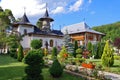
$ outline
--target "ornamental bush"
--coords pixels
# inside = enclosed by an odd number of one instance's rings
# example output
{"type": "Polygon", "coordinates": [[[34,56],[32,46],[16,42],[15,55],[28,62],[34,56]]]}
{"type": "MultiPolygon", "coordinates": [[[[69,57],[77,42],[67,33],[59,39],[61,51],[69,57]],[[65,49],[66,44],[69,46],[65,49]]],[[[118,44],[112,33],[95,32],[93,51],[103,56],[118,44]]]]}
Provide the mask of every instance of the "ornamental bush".
{"type": "Polygon", "coordinates": [[[113,66],[114,62],[113,50],[110,45],[108,40],[107,42],[106,40],[106,42],[102,56],[101,60],[102,58],[102,65],[108,67],[109,67],[113,66]]]}
{"type": "Polygon", "coordinates": [[[34,49],[40,49],[42,46],[42,41],[40,40],[35,39],[31,41],[31,47],[34,49]]]}
{"type": "Polygon", "coordinates": [[[77,54],[82,54],[82,49],[80,48],[79,47],[76,51],[77,54]]]}
{"type": "Polygon", "coordinates": [[[19,45],[17,57],[17,60],[21,62],[24,56],[23,52],[23,48],[22,45],[19,45]]]}
{"type": "Polygon", "coordinates": [[[57,78],[61,76],[63,72],[63,69],[61,65],[57,59],[54,59],[54,61],[52,65],[49,69],[50,74],[54,77],[57,78]]]}
{"type": "Polygon", "coordinates": [[[29,65],[25,67],[25,73],[28,75],[24,77],[23,80],[43,80],[43,76],[41,74],[44,63],[43,58],[43,53],[42,52],[44,51],[40,50],[32,50],[30,51],[29,51],[27,55],[26,55],[24,59],[24,63],[28,64],[29,65]]]}

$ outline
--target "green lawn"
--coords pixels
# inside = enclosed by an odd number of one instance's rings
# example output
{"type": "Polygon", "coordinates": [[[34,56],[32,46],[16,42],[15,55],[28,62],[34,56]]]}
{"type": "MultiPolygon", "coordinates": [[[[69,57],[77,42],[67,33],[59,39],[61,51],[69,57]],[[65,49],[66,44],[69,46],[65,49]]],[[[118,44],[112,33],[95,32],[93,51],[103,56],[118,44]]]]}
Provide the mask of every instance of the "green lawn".
{"type": "MultiPolygon", "coordinates": [[[[21,62],[19,62],[15,59],[14,59],[7,55],[0,55],[0,80],[21,80],[22,77],[25,76],[24,70],[25,64],[21,62]]],[[[44,68],[43,71],[43,73],[42,73],[44,77],[44,80],[85,80],[80,77],[73,76],[64,72],[62,76],[62,77],[56,79],[51,77],[48,71],[48,68],[44,68]]]]}
{"type": "MultiPolygon", "coordinates": [[[[107,66],[107,68],[105,67],[104,66],[104,70],[110,72],[120,74],[120,60],[115,60],[114,63],[113,67],[108,68],[107,66]]],[[[101,65],[101,59],[92,59],[94,60],[87,59],[87,61],[91,61],[97,65],[101,65]]]]}

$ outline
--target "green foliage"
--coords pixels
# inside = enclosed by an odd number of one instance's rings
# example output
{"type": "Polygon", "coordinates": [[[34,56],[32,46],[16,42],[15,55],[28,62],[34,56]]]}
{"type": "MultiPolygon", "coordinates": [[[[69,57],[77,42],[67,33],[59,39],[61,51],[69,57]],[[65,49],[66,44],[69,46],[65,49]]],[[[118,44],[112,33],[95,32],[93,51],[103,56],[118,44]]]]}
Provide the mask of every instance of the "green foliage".
{"type": "Polygon", "coordinates": [[[60,58],[63,58],[63,56],[66,52],[67,54],[67,48],[66,50],[65,46],[63,46],[59,54],[60,58]]]}
{"type": "Polygon", "coordinates": [[[39,29],[41,30],[42,28],[42,21],[38,20],[36,24],[39,29]]]}
{"type": "Polygon", "coordinates": [[[76,51],[78,48],[78,44],[76,40],[74,43],[74,51],[73,56],[76,57],[76,53],[77,55],[76,51]]]}
{"type": "Polygon", "coordinates": [[[61,65],[57,59],[55,59],[52,65],[49,70],[50,73],[53,77],[57,78],[61,76],[63,72],[63,69],[61,65]]]}
{"type": "Polygon", "coordinates": [[[9,50],[10,54],[10,56],[16,59],[17,59],[17,52],[16,48],[10,48],[10,52],[9,50]]]}
{"type": "Polygon", "coordinates": [[[31,41],[31,47],[34,49],[38,49],[42,47],[42,43],[41,40],[39,40],[35,39],[31,41]]]}
{"type": "MultiPolygon", "coordinates": [[[[12,39],[11,41],[7,42],[9,46],[10,50],[9,53],[10,51],[10,56],[14,58],[17,58],[17,53],[18,43],[14,40],[12,39]]],[[[8,40],[10,40],[9,37],[8,40]]]]}
{"type": "Polygon", "coordinates": [[[101,60],[102,58],[102,65],[105,66],[109,67],[113,66],[114,62],[113,50],[110,45],[108,40],[107,42],[106,40],[106,42],[102,56],[101,60]]]}
{"type": "Polygon", "coordinates": [[[10,24],[10,21],[12,20],[9,19],[10,17],[15,19],[13,15],[11,10],[7,9],[3,10],[1,6],[0,8],[0,31],[5,31],[7,27],[8,28],[10,24]]]}
{"type": "Polygon", "coordinates": [[[77,54],[82,54],[82,49],[80,48],[79,47],[76,51],[77,54]]]}
{"type": "Polygon", "coordinates": [[[57,57],[58,52],[56,47],[53,47],[52,52],[52,58],[53,60],[56,56],[57,57]]]}
{"type": "Polygon", "coordinates": [[[23,50],[23,49],[22,45],[19,45],[17,57],[18,61],[20,61],[21,62],[24,57],[23,50]]]}
{"type": "Polygon", "coordinates": [[[7,41],[6,42],[10,49],[10,56],[16,58],[17,58],[17,49],[19,45],[20,40],[19,40],[17,35],[15,34],[11,34],[11,36],[10,34],[8,38],[7,36],[7,41]]]}
{"type": "Polygon", "coordinates": [[[120,60],[120,56],[114,55],[114,59],[116,60],[120,60]]]}
{"type": "Polygon", "coordinates": [[[69,36],[67,29],[66,32],[63,39],[64,39],[64,45],[66,48],[69,54],[70,52],[72,54],[74,51],[73,47],[74,47],[71,41],[70,34],[69,36]]]}
{"type": "Polygon", "coordinates": [[[26,65],[25,72],[25,73],[28,75],[24,77],[23,80],[43,80],[43,78],[41,74],[44,63],[43,58],[43,53],[42,52],[44,51],[40,50],[31,50],[31,52],[30,50],[26,56],[25,55],[24,62],[29,65],[27,67],[26,65]]]}
{"type": "Polygon", "coordinates": [[[32,50],[28,52],[24,59],[25,63],[29,65],[32,65],[39,64],[43,65],[43,58],[42,60],[43,55],[43,51],[41,50],[32,50]]]}
{"type": "Polygon", "coordinates": [[[87,46],[87,50],[91,52],[92,50],[92,46],[93,46],[91,42],[88,42],[87,46]]]}
{"type": "Polygon", "coordinates": [[[77,58],[82,58],[82,55],[81,54],[77,54],[76,57],[77,58]]]}
{"type": "Polygon", "coordinates": [[[96,44],[96,48],[95,59],[100,59],[103,53],[104,45],[106,44],[103,42],[99,42],[96,44]]]}
{"type": "Polygon", "coordinates": [[[100,32],[105,33],[105,36],[101,39],[106,40],[108,40],[109,39],[113,41],[116,40],[114,39],[120,36],[119,31],[120,33],[120,29],[119,25],[120,27],[120,22],[117,22],[115,23],[105,25],[97,26],[98,27],[93,27],[93,29],[100,32]]]}

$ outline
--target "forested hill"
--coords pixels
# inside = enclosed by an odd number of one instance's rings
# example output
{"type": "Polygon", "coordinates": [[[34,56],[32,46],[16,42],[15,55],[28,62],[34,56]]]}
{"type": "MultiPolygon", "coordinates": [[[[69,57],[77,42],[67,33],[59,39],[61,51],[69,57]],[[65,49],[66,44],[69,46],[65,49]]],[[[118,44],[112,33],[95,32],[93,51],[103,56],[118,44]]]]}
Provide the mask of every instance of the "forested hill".
{"type": "Polygon", "coordinates": [[[93,27],[94,30],[101,32],[106,34],[106,36],[102,38],[105,40],[111,39],[113,42],[115,38],[120,37],[120,21],[115,23],[109,24],[108,24],[100,26],[93,27]]]}

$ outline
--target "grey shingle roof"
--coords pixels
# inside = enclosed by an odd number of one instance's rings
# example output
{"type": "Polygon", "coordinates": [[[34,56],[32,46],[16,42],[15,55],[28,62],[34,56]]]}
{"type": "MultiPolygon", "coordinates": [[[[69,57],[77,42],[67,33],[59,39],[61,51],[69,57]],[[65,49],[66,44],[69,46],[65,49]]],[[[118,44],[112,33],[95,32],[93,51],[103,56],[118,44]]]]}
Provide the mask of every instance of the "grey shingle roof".
{"type": "Polygon", "coordinates": [[[42,21],[46,19],[50,20],[51,22],[54,21],[50,16],[49,18],[49,14],[47,8],[44,15],[44,16],[38,20],[42,21]]]}
{"type": "Polygon", "coordinates": [[[25,12],[20,22],[25,23],[30,23],[29,19],[27,17],[25,12]]]}
{"type": "Polygon", "coordinates": [[[85,22],[80,22],[82,23],[79,23],[67,26],[63,27],[62,31],[65,35],[67,29],[68,33],[69,34],[80,33],[84,32],[88,32],[98,34],[105,35],[105,34],[91,29],[85,22]]]}

